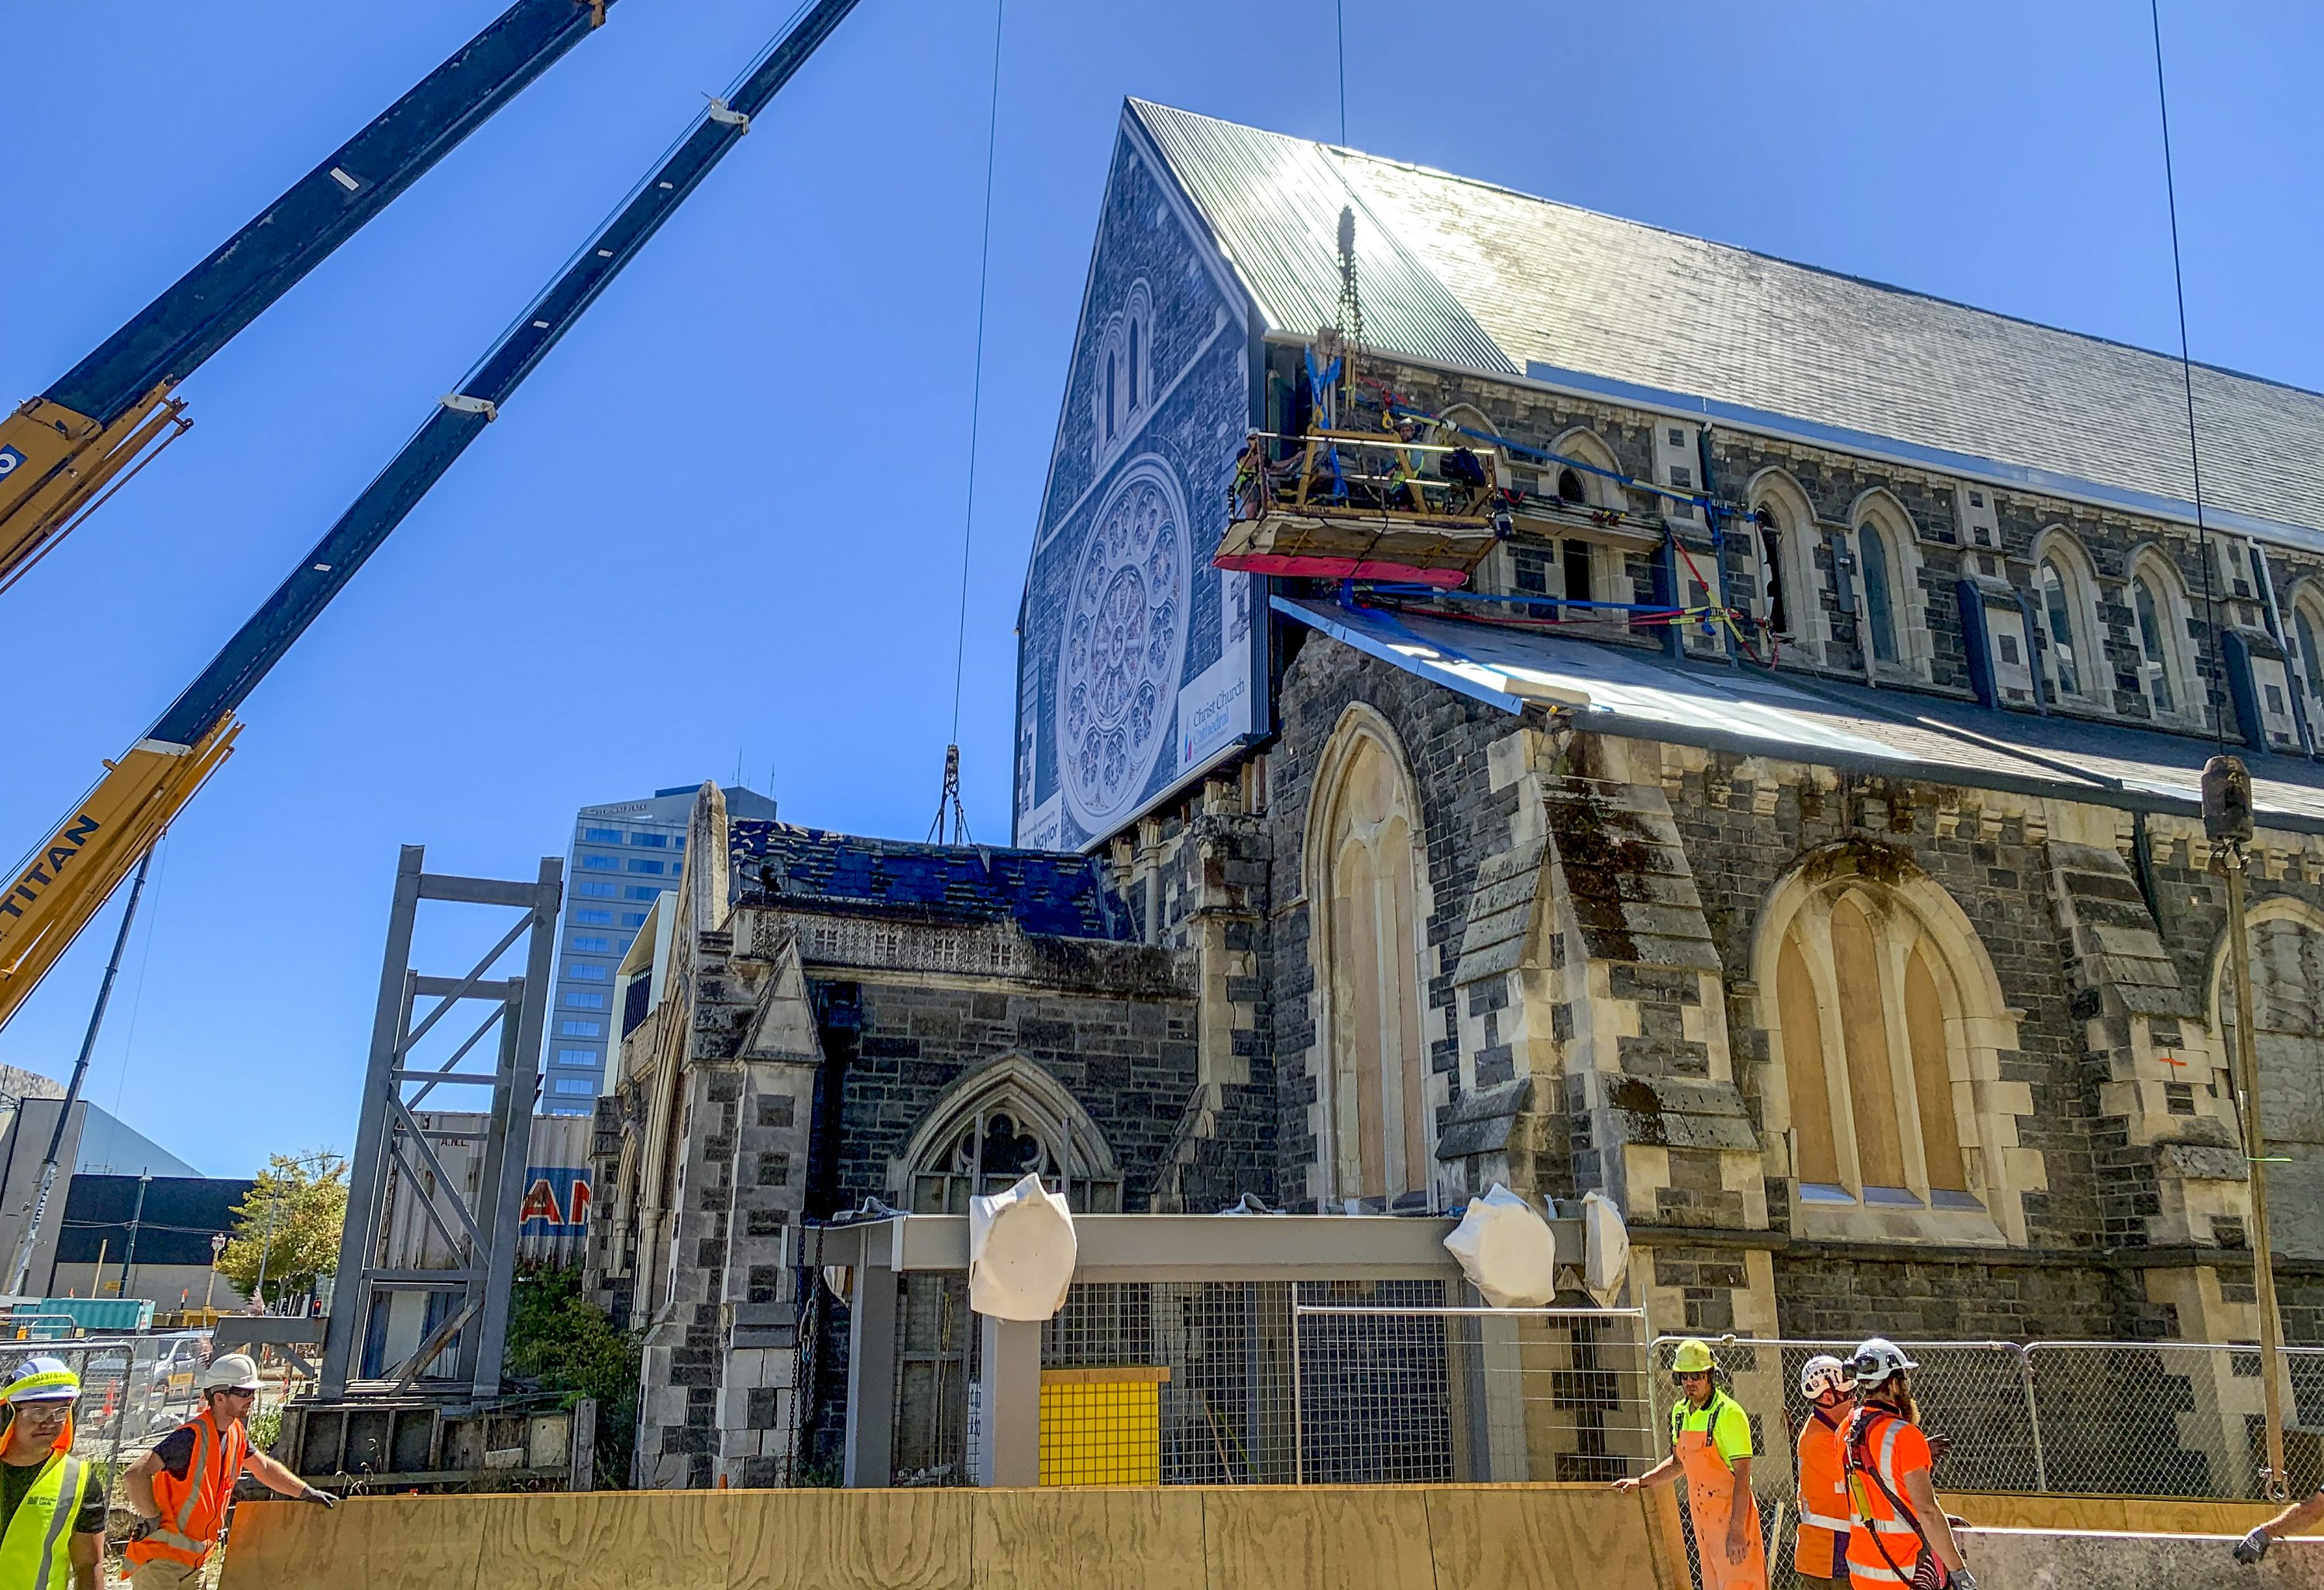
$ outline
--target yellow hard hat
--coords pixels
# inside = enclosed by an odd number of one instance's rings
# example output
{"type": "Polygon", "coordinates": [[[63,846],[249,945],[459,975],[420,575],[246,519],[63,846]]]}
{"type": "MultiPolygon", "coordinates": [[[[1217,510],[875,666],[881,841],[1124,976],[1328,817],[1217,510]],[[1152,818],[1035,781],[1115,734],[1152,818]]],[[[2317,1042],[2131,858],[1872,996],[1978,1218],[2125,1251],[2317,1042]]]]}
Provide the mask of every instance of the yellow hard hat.
{"type": "Polygon", "coordinates": [[[42,1356],[25,1359],[5,1388],[4,1400],[11,1405],[34,1402],[71,1402],[78,1397],[80,1386],[77,1374],[60,1358],[42,1356]]]}
{"type": "Polygon", "coordinates": [[[1673,1374],[1687,1374],[1709,1372],[1714,1368],[1711,1348],[1701,1338],[1687,1338],[1677,1346],[1673,1363],[1673,1374]]]}

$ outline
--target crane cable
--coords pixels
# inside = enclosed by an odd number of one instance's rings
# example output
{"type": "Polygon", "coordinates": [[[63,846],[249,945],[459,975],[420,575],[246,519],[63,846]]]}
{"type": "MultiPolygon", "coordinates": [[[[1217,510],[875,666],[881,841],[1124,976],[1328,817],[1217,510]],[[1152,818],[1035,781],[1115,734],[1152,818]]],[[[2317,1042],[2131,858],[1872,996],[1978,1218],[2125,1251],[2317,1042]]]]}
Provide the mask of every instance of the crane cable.
{"type": "Polygon", "coordinates": [[[2183,281],[2172,147],[2158,0],[2150,0],[2150,5],[2172,253],[2198,551],[2202,568],[2205,616],[2213,651],[2213,666],[2204,672],[2205,703],[2212,721],[2216,741],[2223,754],[2227,749],[2226,723],[2219,699],[2218,669],[2224,666],[2214,564],[2207,531],[2183,281]]]}
{"type": "Polygon", "coordinates": [[[959,604],[956,625],[955,673],[950,741],[947,746],[943,787],[929,839],[944,843],[948,819],[955,843],[969,842],[964,813],[958,785],[960,720],[964,675],[964,649],[970,574],[978,444],[981,422],[982,372],[988,302],[990,244],[995,161],[999,87],[1006,0],[995,0],[995,21],[988,124],[987,153],[980,255],[977,326],[972,381],[972,410],[966,478],[959,604]]]}

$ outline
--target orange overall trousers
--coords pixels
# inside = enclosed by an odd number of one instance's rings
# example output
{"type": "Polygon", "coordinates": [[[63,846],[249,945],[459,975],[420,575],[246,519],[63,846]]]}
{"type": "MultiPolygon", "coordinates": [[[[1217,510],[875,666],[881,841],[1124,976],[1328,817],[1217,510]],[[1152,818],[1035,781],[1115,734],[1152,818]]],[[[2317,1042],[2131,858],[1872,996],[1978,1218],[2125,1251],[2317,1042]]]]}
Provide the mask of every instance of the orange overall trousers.
{"type": "Polygon", "coordinates": [[[1754,1503],[1747,1493],[1740,1503],[1750,1511],[1746,1528],[1748,1544],[1744,1562],[1738,1565],[1729,1561],[1726,1545],[1731,1513],[1738,1503],[1734,1473],[1716,1449],[1711,1429],[1681,1431],[1675,1449],[1684,1473],[1703,1590],[1768,1590],[1765,1550],[1754,1503]]]}

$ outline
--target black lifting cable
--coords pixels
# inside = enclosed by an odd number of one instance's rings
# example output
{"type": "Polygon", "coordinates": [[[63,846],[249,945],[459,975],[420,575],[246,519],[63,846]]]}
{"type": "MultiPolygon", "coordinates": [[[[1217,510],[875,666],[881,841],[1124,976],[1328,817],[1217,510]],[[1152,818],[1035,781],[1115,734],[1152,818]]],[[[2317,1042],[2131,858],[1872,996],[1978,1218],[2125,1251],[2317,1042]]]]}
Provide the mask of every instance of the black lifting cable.
{"type": "Polygon", "coordinates": [[[2206,704],[2211,717],[2217,743],[2223,754],[2227,749],[2226,725],[2218,692],[2218,673],[2224,662],[2214,565],[2206,523],[2181,262],[2158,0],[2149,0],[2153,34],[2181,354],[2181,359],[2199,556],[2202,566],[2206,621],[2210,635],[2211,666],[2204,671],[2206,704]]]}
{"type": "Polygon", "coordinates": [[[959,728],[964,673],[964,646],[970,577],[978,443],[981,425],[982,365],[985,336],[999,87],[1006,0],[996,0],[994,40],[988,124],[988,142],[980,260],[977,325],[973,379],[971,430],[967,467],[959,605],[956,627],[955,675],[951,731],[938,805],[928,838],[932,842],[971,843],[959,787],[959,728]],[[948,822],[953,837],[945,840],[948,822]]]}

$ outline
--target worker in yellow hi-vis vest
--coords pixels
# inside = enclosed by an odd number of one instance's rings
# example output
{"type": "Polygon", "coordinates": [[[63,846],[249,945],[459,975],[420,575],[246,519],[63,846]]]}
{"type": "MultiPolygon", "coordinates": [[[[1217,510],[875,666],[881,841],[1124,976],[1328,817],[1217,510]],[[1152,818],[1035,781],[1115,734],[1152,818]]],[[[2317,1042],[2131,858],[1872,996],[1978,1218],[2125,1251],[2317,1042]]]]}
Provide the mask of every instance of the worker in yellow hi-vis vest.
{"type": "Polygon", "coordinates": [[[1614,1482],[1624,1492],[1672,1483],[1684,1475],[1703,1590],[1768,1590],[1764,1542],[1748,1478],[1754,1450],[1748,1414],[1716,1382],[1713,1358],[1707,1342],[1692,1337],[1679,1344],[1673,1363],[1674,1380],[1683,1394],[1671,1411],[1672,1455],[1641,1476],[1614,1482]]]}
{"type": "Polygon", "coordinates": [[[73,1410],[80,1389],[78,1375],[58,1357],[36,1356],[25,1360],[6,1389],[6,1433],[0,1444],[0,1590],[63,1590],[68,1571],[72,1590],[103,1590],[102,1556],[106,1507],[104,1486],[94,1483],[89,1465],[73,1455],[73,1410]]]}

